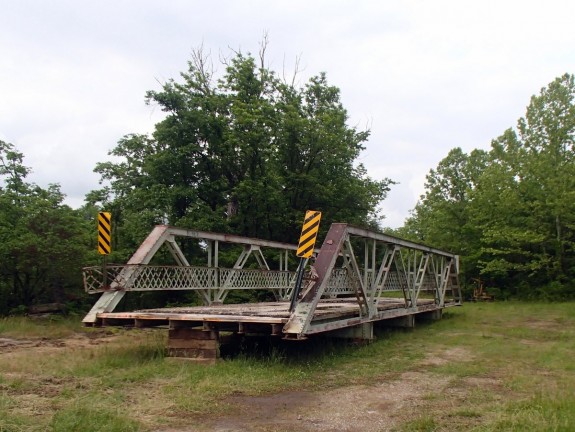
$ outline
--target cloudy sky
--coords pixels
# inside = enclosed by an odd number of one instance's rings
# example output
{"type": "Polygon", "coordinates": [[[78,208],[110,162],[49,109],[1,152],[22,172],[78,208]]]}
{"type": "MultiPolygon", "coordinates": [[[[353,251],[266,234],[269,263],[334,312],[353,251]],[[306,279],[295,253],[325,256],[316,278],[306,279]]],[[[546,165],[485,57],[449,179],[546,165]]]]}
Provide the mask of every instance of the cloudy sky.
{"type": "Polygon", "coordinates": [[[575,73],[575,2],[571,0],[476,1],[434,0],[373,1],[295,0],[288,1],[100,0],[0,0],[0,140],[13,143],[25,156],[25,164],[34,170],[30,180],[40,185],[59,183],[71,207],[81,206],[85,193],[98,187],[99,177],[92,172],[96,162],[110,159],[107,154],[124,134],[151,132],[163,115],[158,109],[144,104],[145,91],[160,88],[160,84],[185,70],[192,50],[203,44],[217,63],[220,53],[229,54],[229,47],[256,54],[263,34],[268,33],[268,66],[277,71],[292,71],[295,59],[300,56],[301,82],[325,70],[330,84],[340,87],[343,103],[349,112],[350,125],[371,129],[371,137],[360,160],[373,178],[389,177],[398,182],[382,205],[386,226],[399,227],[423,191],[425,176],[453,147],[488,148],[491,141],[523,116],[530,97],[562,73],[575,73]]]}

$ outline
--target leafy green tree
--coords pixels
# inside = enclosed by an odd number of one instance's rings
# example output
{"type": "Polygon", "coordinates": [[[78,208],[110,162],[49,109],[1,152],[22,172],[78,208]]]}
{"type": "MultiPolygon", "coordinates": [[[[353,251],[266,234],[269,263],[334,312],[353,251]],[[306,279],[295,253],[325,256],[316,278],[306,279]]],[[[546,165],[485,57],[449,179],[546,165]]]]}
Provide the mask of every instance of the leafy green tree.
{"type": "Polygon", "coordinates": [[[549,278],[563,282],[575,263],[572,257],[566,257],[566,251],[573,251],[575,215],[575,84],[573,75],[566,74],[554,80],[548,87],[542,89],[539,95],[532,98],[525,117],[519,120],[518,128],[525,152],[525,162],[522,168],[521,178],[529,189],[531,196],[531,210],[540,234],[545,238],[542,248],[553,257],[547,270],[549,278]]]}
{"type": "Polygon", "coordinates": [[[492,142],[490,154],[476,153],[479,159],[472,161],[455,148],[427,178],[426,192],[402,231],[440,246],[451,247],[454,251],[467,254],[464,260],[467,264],[468,276],[486,278],[490,283],[501,287],[510,294],[522,297],[545,297],[555,299],[575,296],[575,285],[572,281],[575,274],[575,86],[573,75],[565,74],[552,82],[537,95],[532,97],[525,116],[519,120],[516,129],[509,129],[492,142]]]}
{"type": "Polygon", "coordinates": [[[80,213],[62,204],[64,196],[57,185],[50,185],[46,190],[25,181],[30,169],[23,165],[24,156],[11,144],[0,141],[0,245],[0,314],[5,314],[14,309],[44,302],[63,302],[82,298],[81,268],[87,258],[88,226],[80,213]]]}
{"type": "Polygon", "coordinates": [[[504,286],[510,294],[522,296],[525,289],[528,275],[545,262],[545,257],[537,253],[542,238],[537,232],[529,205],[530,201],[525,184],[521,181],[519,173],[523,158],[522,146],[514,130],[509,129],[500,137],[493,141],[489,165],[484,171],[474,193],[470,213],[471,224],[481,235],[473,245],[474,255],[477,259],[477,273],[491,285],[504,286]]]}
{"type": "Polygon", "coordinates": [[[471,213],[472,196],[480,178],[488,163],[488,154],[481,150],[474,150],[469,155],[463,152],[461,148],[455,148],[439,163],[436,169],[432,169],[427,176],[425,185],[426,191],[416,206],[403,228],[398,231],[398,235],[410,238],[462,255],[462,272],[464,277],[476,274],[477,256],[475,247],[480,234],[476,228],[470,221],[471,213]]]}
{"type": "Polygon", "coordinates": [[[117,240],[127,249],[134,247],[154,224],[161,223],[291,242],[296,242],[304,211],[309,208],[324,211],[322,227],[326,230],[332,220],[364,225],[377,225],[377,206],[385,197],[392,182],[388,179],[374,181],[356,160],[369,134],[347,125],[348,115],[341,103],[338,89],[328,84],[325,74],[314,77],[301,89],[279,80],[274,72],[265,67],[263,47],[258,63],[254,57],[237,53],[225,63],[225,73],[216,79],[209,58],[200,50],[195,52],[181,81],[169,80],[160,90],[147,92],[147,103],[158,105],[167,115],[157,126],[152,136],[128,135],[110,152],[121,161],[97,163],[96,170],[108,186],[88,194],[87,201],[114,210],[122,237],[117,240]]]}

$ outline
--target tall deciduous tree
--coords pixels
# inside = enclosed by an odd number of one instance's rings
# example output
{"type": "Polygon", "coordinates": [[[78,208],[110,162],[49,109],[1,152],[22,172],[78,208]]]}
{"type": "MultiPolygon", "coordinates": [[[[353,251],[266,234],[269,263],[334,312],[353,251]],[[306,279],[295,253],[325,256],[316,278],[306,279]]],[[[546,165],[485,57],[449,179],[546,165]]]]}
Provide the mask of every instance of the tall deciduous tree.
{"type": "Polygon", "coordinates": [[[545,237],[543,248],[552,255],[551,267],[547,269],[551,278],[563,281],[569,270],[575,263],[573,259],[566,256],[566,251],[573,251],[575,219],[575,84],[573,76],[567,74],[555,80],[537,96],[532,97],[525,118],[520,119],[518,127],[525,154],[525,163],[521,166],[522,170],[521,177],[531,195],[531,211],[537,222],[538,231],[545,237]]]}
{"type": "Polygon", "coordinates": [[[26,181],[30,169],[23,164],[24,155],[11,144],[0,141],[0,245],[0,314],[5,314],[16,308],[40,302],[63,302],[80,296],[82,292],[81,268],[88,256],[88,227],[86,221],[81,218],[80,213],[62,204],[63,196],[58,185],[50,185],[46,190],[26,181]]]}
{"type": "Polygon", "coordinates": [[[473,274],[476,267],[476,257],[474,246],[477,241],[478,232],[470,220],[470,208],[472,201],[472,195],[487,164],[488,156],[486,152],[481,150],[475,150],[468,154],[464,153],[461,148],[454,148],[449,153],[438,165],[436,169],[431,169],[426,178],[425,189],[427,190],[398,234],[459,254],[463,256],[463,270],[465,274],[473,274]]]}
{"type": "Polygon", "coordinates": [[[349,126],[347,113],[341,104],[339,90],[328,84],[325,74],[314,77],[301,89],[278,80],[274,72],[264,66],[265,46],[260,53],[259,63],[250,55],[236,53],[225,64],[225,72],[217,80],[209,59],[201,50],[195,52],[181,81],[169,80],[160,90],[147,92],[148,102],[159,106],[167,115],[157,126],[152,136],[131,135],[123,138],[110,154],[121,157],[121,162],[98,163],[95,169],[110,186],[89,194],[88,201],[112,208],[121,216],[120,225],[126,234],[122,241],[131,247],[128,229],[141,239],[152,224],[163,223],[216,231],[229,231],[244,235],[293,242],[297,240],[303,211],[311,208],[324,211],[324,229],[333,221],[343,221],[363,225],[376,224],[378,205],[385,197],[391,183],[389,179],[374,181],[356,160],[369,134],[349,126]]]}
{"type": "Polygon", "coordinates": [[[493,142],[488,156],[483,154],[480,162],[473,162],[463,171],[457,169],[459,160],[467,160],[458,149],[453,150],[437,169],[430,172],[425,194],[404,228],[404,232],[417,234],[438,245],[451,245],[456,252],[468,251],[464,262],[472,263],[472,277],[480,276],[516,295],[524,297],[545,296],[551,298],[558,298],[575,296],[575,220],[575,84],[573,75],[565,74],[552,82],[537,95],[532,97],[525,116],[518,121],[517,128],[507,130],[493,142]],[[461,182],[461,172],[471,173],[472,167],[479,167],[472,183],[461,182]]]}

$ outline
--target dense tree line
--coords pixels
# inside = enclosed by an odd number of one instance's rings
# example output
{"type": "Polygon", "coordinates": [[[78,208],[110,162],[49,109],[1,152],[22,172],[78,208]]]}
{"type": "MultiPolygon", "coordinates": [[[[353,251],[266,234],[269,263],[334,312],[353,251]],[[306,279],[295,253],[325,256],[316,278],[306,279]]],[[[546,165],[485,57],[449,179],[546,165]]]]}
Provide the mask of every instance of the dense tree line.
{"type": "Polygon", "coordinates": [[[24,155],[17,150],[14,145],[0,141],[0,316],[16,311],[25,312],[30,305],[41,303],[76,303],[83,298],[81,289],[82,279],[80,268],[96,258],[93,249],[90,245],[94,241],[89,237],[93,232],[93,225],[84,216],[84,210],[74,210],[62,203],[64,197],[57,185],[51,185],[47,188],[42,188],[26,180],[31,170],[23,164],[24,155]]]}
{"type": "MultiPolygon", "coordinates": [[[[188,68],[179,81],[169,80],[160,90],[147,92],[147,103],[160,107],[167,114],[151,135],[131,134],[123,137],[111,151],[114,161],[97,163],[95,170],[102,177],[102,188],[88,193],[84,209],[74,210],[63,204],[63,196],[57,184],[44,189],[25,181],[30,170],[23,165],[23,155],[10,144],[0,144],[0,315],[38,303],[83,299],[81,267],[102,261],[95,251],[95,217],[98,210],[111,211],[113,219],[113,251],[108,261],[124,263],[156,223],[297,243],[304,211],[310,209],[323,211],[322,230],[326,231],[332,221],[344,221],[364,226],[378,227],[378,206],[388,192],[391,180],[372,180],[357,159],[370,133],[349,126],[347,113],[340,100],[339,89],[328,84],[325,73],[313,77],[302,87],[278,78],[275,72],[265,67],[265,43],[257,58],[237,52],[223,62],[223,73],[217,76],[214,65],[201,49],[194,52],[188,68]]],[[[189,252],[203,253],[192,241],[182,246],[189,252]]],[[[226,250],[222,248],[220,263],[226,265],[226,250]]]]}
{"type": "MultiPolygon", "coordinates": [[[[301,88],[281,78],[265,66],[265,45],[257,58],[237,52],[223,62],[224,72],[217,76],[209,57],[200,50],[194,52],[187,71],[177,80],[167,81],[160,90],[147,92],[147,103],[160,107],[167,114],[151,135],[131,134],[123,137],[110,153],[115,161],[97,163],[95,171],[101,175],[102,187],[87,194],[84,208],[75,210],[63,204],[64,197],[56,183],[43,188],[27,181],[30,169],[23,164],[24,156],[11,143],[0,142],[0,315],[24,310],[33,304],[51,302],[86,302],[82,289],[81,267],[102,261],[95,249],[95,216],[100,209],[113,214],[113,251],[110,262],[125,262],[155,224],[166,224],[296,243],[304,210],[312,209],[323,211],[322,230],[335,220],[377,229],[381,220],[377,210],[393,181],[371,179],[357,159],[370,133],[351,128],[337,88],[328,84],[325,73],[311,78],[301,88]]],[[[461,254],[464,284],[480,278],[490,287],[498,287],[502,296],[558,299],[575,297],[575,110],[574,76],[565,74],[533,96],[524,117],[492,142],[490,151],[474,150],[468,154],[456,147],[427,175],[424,195],[397,234],[461,254]]],[[[191,243],[183,247],[201,252],[197,244],[191,243]]]]}
{"type": "Polygon", "coordinates": [[[524,117],[520,118],[516,128],[510,128],[492,142],[490,151],[475,150],[466,155],[460,148],[453,149],[427,176],[424,194],[399,234],[462,254],[465,279],[469,283],[478,278],[484,279],[486,286],[501,290],[501,296],[559,299],[575,297],[575,125],[575,87],[573,75],[565,74],[552,82],[537,95],[532,97],[524,117]]]}

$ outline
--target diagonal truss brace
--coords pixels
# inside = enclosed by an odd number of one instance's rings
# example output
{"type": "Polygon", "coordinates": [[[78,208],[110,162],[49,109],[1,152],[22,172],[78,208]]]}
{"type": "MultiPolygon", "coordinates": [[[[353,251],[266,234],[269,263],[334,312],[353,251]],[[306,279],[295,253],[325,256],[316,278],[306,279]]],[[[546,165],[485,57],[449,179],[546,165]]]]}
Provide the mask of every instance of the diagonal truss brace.
{"type": "Polygon", "coordinates": [[[366,291],[366,287],[365,280],[363,279],[348,235],[346,235],[343,247],[344,267],[351,276],[350,278],[360,309],[360,315],[372,317],[374,313],[374,302],[368,300],[368,294],[366,291]]]}
{"type": "Polygon", "coordinates": [[[369,291],[371,295],[370,299],[375,305],[376,310],[381,298],[381,294],[389,276],[391,271],[394,260],[400,249],[397,245],[392,247],[387,247],[380,267],[377,275],[373,282],[373,285],[371,286],[369,291]]]}
{"type": "MultiPolygon", "coordinates": [[[[256,260],[260,269],[265,270],[270,270],[270,269],[260,248],[258,245],[245,245],[240,255],[232,268],[238,270],[242,269],[252,253],[256,260]]],[[[239,273],[237,272],[231,272],[222,285],[215,293],[214,298],[210,303],[213,304],[222,304],[225,299],[230,292],[230,288],[238,277],[239,273]]]]}

